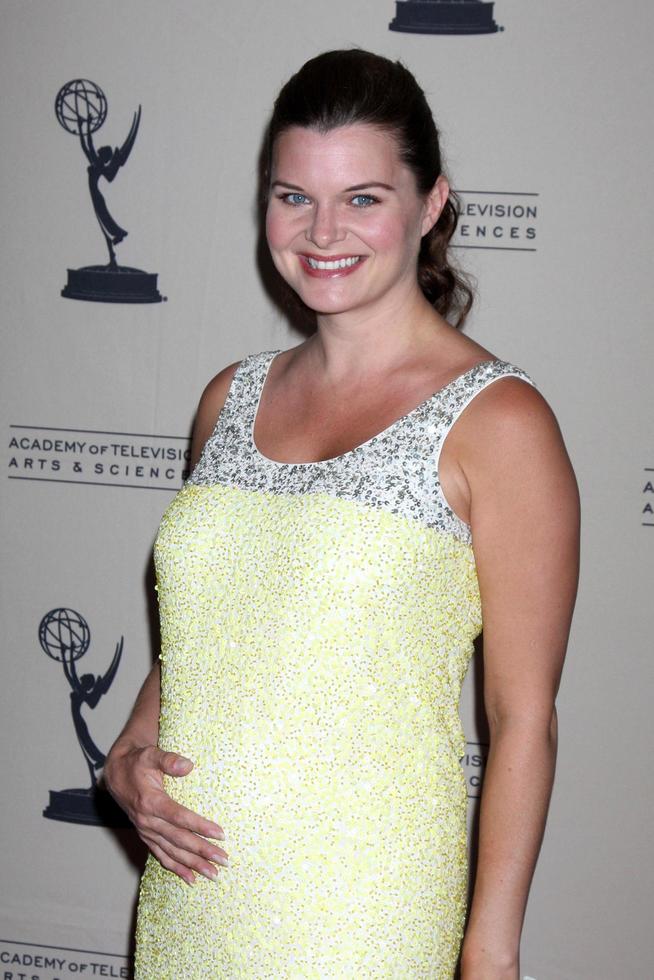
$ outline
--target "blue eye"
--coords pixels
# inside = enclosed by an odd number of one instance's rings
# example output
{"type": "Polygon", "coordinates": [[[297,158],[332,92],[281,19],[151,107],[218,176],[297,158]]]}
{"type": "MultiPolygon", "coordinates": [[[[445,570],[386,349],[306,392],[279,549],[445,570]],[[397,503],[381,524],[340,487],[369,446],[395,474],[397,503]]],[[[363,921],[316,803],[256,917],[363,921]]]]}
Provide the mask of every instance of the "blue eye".
{"type": "Polygon", "coordinates": [[[368,207],[373,204],[378,203],[378,199],[371,195],[365,194],[359,194],[352,198],[352,203],[355,207],[362,208],[368,207]]]}
{"type": "Polygon", "coordinates": [[[291,192],[280,195],[281,200],[292,206],[298,206],[307,202],[308,198],[304,195],[298,192],[291,192]]]}

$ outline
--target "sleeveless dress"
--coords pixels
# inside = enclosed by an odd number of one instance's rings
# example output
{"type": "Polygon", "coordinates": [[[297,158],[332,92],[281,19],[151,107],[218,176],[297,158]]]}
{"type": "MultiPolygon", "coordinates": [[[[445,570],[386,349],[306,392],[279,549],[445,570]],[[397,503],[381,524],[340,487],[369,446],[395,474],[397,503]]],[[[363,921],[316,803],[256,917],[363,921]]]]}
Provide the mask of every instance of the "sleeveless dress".
{"type": "Polygon", "coordinates": [[[262,456],[253,440],[255,416],[274,350],[248,355],[239,363],[218,421],[194,470],[163,515],[154,548],[162,635],[160,747],[190,757],[196,765],[185,778],[164,777],[166,791],[177,801],[224,827],[230,867],[219,866],[215,883],[200,875],[191,887],[149,855],[140,885],[135,951],[135,980],[297,980],[423,980],[451,980],[462,942],[467,888],[466,779],[460,763],[466,745],[458,710],[461,687],[483,619],[470,530],[448,506],[437,479],[440,450],[451,425],[475,395],[495,380],[512,375],[534,385],[524,371],[500,359],[486,360],[462,374],[367,442],[336,458],[310,463],[280,463],[262,456]]]}

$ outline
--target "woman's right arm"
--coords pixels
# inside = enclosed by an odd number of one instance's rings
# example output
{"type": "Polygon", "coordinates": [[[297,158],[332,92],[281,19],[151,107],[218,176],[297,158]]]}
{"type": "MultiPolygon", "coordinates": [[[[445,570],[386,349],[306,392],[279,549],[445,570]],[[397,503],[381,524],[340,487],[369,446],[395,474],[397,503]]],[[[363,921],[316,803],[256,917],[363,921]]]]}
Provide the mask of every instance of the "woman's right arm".
{"type": "MultiPolygon", "coordinates": [[[[192,761],[176,753],[162,751],[157,747],[160,706],[160,664],[157,659],[145,680],[126,724],[111,748],[105,763],[103,778],[109,791],[129,817],[141,838],[164,867],[174,872],[190,884],[195,882],[195,871],[213,879],[217,874],[213,861],[226,865],[227,853],[205,838],[224,840],[224,833],[219,825],[175,802],[163,789],[163,774],[183,778],[193,767],[192,761]]],[[[206,386],[200,401],[194,426],[191,456],[191,469],[195,466],[223,405],[235,370],[240,362],[235,362],[225,368],[206,386]]]]}

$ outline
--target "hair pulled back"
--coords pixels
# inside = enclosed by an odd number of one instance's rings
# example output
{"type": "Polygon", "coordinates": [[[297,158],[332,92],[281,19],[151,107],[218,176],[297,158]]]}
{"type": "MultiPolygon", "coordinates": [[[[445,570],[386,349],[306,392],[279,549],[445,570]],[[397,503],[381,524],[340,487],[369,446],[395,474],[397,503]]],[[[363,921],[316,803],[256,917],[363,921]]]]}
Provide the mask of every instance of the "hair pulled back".
{"type": "MultiPolygon", "coordinates": [[[[437,129],[424,93],[410,71],[399,62],[357,48],[324,52],[308,61],[285,84],[277,97],[267,132],[265,154],[264,194],[268,193],[274,143],[281,133],[293,126],[307,127],[324,133],[339,127],[359,123],[369,124],[386,131],[395,139],[401,159],[414,173],[418,194],[426,196],[442,172],[442,162],[437,129]]],[[[467,278],[449,263],[448,246],[457,226],[460,203],[452,191],[450,195],[435,225],[422,239],[418,260],[418,278],[423,294],[441,315],[451,318],[455,326],[461,327],[472,304],[473,295],[467,278]]]]}

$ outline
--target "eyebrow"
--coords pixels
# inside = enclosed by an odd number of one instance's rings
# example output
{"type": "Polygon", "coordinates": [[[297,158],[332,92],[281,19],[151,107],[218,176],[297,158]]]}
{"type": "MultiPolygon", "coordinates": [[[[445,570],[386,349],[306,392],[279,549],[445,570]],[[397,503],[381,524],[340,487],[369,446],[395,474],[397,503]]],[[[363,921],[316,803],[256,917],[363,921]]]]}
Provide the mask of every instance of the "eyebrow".
{"type": "MultiPolygon", "coordinates": [[[[382,182],[372,181],[348,187],[344,189],[344,193],[354,192],[372,188],[382,188],[391,191],[396,190],[393,186],[382,182]]],[[[288,182],[280,180],[276,180],[272,182],[272,187],[280,186],[288,188],[295,191],[305,193],[303,188],[288,182]]]]}

